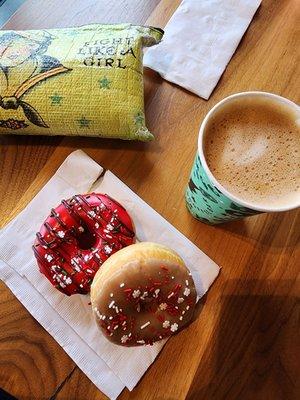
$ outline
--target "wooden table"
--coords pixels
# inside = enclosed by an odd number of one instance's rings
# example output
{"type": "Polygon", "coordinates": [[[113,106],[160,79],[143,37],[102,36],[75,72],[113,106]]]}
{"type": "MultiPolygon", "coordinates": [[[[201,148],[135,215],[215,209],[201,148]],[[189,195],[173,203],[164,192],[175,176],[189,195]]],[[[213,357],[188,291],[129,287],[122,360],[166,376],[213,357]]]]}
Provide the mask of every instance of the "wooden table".
{"type": "MultiPolygon", "coordinates": [[[[196,399],[202,400],[241,399],[287,400],[300,398],[299,295],[299,211],[269,215],[262,215],[216,227],[207,226],[194,220],[187,211],[184,202],[184,191],[194,156],[199,125],[206,112],[220,99],[234,92],[249,90],[263,90],[281,94],[295,101],[299,101],[300,76],[296,61],[296,53],[299,46],[296,23],[300,4],[297,0],[263,0],[262,4],[209,101],[205,101],[163,80],[155,72],[147,71],[145,78],[146,113],[150,130],[155,133],[156,140],[149,144],[81,138],[17,137],[1,137],[1,156],[0,160],[1,192],[0,213],[2,226],[20,211],[49,178],[67,155],[75,149],[81,148],[102,165],[111,170],[222,267],[222,273],[210,291],[198,319],[187,329],[169,341],[158,358],[132,393],[125,390],[119,399],[159,399],[163,400],[196,399]]],[[[21,399],[101,399],[105,398],[64,352],[51,336],[44,330],[15,298],[2,282],[0,288],[0,387],[21,399]]],[[[93,22],[114,22],[127,21],[152,24],[163,27],[180,0],[51,0],[28,0],[3,28],[16,29],[70,26],[93,22]]]]}

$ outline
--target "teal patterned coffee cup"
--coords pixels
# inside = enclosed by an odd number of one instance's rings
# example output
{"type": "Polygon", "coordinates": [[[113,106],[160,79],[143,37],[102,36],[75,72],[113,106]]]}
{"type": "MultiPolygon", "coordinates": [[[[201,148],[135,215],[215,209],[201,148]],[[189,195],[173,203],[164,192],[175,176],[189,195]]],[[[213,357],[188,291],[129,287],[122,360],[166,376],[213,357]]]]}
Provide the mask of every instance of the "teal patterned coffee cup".
{"type": "Polygon", "coordinates": [[[217,103],[208,113],[201,124],[198,142],[198,148],[192,169],[186,193],[186,204],[189,211],[196,219],[209,224],[217,224],[254,215],[265,212],[273,212],[286,211],[300,206],[300,199],[295,200],[297,204],[289,204],[288,206],[271,208],[258,206],[252,203],[238,198],[223,187],[219,181],[217,181],[208,167],[203,150],[203,146],[205,130],[208,121],[216,112],[220,112],[225,103],[227,104],[232,101],[236,101],[237,97],[241,101],[246,97],[267,97],[278,103],[283,104],[289,108],[298,115],[300,121],[300,107],[291,101],[283,97],[273,94],[265,92],[242,92],[230,96],[217,103]]]}

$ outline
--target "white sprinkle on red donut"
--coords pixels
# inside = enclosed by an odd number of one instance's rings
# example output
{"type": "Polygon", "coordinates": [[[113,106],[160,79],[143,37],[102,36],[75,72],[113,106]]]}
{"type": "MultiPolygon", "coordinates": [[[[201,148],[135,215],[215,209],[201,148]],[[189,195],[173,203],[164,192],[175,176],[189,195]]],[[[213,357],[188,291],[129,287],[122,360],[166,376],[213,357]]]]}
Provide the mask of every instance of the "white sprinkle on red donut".
{"type": "Polygon", "coordinates": [[[85,195],[77,195],[67,200],[63,200],[59,206],[52,210],[37,234],[33,247],[34,253],[40,270],[55,287],[65,294],[70,295],[77,293],[86,294],[90,291],[90,285],[95,274],[107,258],[117,251],[135,242],[134,228],[130,217],[124,207],[108,196],[103,194],[92,193],[85,195]]]}

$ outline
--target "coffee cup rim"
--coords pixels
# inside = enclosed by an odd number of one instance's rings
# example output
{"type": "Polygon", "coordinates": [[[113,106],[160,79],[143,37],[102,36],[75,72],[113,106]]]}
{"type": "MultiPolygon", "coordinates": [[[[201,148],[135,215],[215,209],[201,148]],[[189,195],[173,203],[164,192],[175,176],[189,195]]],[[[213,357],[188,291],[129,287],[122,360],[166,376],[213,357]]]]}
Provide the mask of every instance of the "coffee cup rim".
{"type": "Polygon", "coordinates": [[[200,127],[198,139],[198,153],[203,167],[205,171],[209,178],[217,189],[218,189],[227,197],[232,201],[240,205],[258,212],[278,212],[291,210],[296,208],[300,206],[300,199],[294,204],[278,207],[268,207],[258,206],[254,203],[243,200],[239,198],[231,193],[222,185],[219,182],[214,176],[210,170],[205,159],[203,141],[204,137],[204,133],[207,123],[217,110],[225,104],[237,98],[242,97],[250,97],[257,96],[268,97],[281,102],[292,108],[300,113],[300,107],[294,102],[282,96],[273,93],[261,91],[247,91],[232,94],[226,97],[214,105],[209,111],[206,115],[201,124],[200,127]]]}

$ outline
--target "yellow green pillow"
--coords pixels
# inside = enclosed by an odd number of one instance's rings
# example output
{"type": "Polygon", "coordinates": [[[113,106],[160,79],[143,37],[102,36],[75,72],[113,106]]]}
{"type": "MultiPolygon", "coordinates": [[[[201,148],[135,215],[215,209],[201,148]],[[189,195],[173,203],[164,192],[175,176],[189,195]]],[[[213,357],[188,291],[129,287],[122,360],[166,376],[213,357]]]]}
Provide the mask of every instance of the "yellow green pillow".
{"type": "Polygon", "coordinates": [[[94,24],[75,28],[17,31],[0,31],[0,134],[11,134],[91,136],[149,141],[154,137],[145,126],[143,88],[143,46],[151,46],[159,42],[164,32],[158,28],[138,26],[130,24],[108,25],[94,24]]]}

